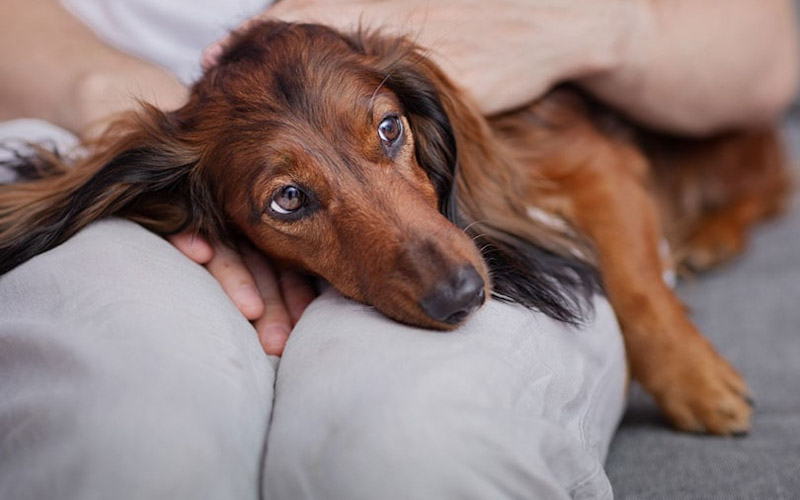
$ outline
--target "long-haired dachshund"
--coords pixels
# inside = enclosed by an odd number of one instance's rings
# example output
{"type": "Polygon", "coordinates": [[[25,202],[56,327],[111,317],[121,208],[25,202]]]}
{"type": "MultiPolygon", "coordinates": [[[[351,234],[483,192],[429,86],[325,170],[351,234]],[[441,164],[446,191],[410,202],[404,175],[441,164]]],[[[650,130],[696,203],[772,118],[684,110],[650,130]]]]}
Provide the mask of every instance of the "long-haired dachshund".
{"type": "Polygon", "coordinates": [[[606,293],[621,323],[632,372],[679,429],[720,434],[741,433],[749,428],[750,410],[745,382],[699,333],[662,275],[677,266],[703,270],[741,251],[749,225],[782,209],[789,191],[787,171],[773,130],[742,132],[702,141],[670,139],[635,128],[573,89],[560,88],[527,107],[489,119],[410,41],[367,32],[349,36],[318,25],[265,22],[237,35],[219,62],[194,85],[189,102],[174,113],[147,107],[120,119],[88,152],[70,162],[41,149],[16,165],[27,180],[0,188],[0,274],[61,243],[101,216],[121,215],[163,235],[191,229],[217,242],[245,236],[268,256],[324,278],[346,296],[368,304],[397,321],[427,328],[451,330],[466,320],[490,296],[531,307],[564,322],[579,322],[590,313],[587,298],[598,290],[606,293]]]}

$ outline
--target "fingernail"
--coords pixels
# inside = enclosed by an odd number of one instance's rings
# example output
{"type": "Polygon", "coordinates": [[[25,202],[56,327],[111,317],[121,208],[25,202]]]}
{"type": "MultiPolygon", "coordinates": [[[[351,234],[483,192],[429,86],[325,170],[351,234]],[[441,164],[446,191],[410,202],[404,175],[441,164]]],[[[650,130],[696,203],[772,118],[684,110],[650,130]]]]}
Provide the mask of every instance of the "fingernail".
{"type": "Polygon", "coordinates": [[[187,234],[178,236],[176,247],[179,245],[184,253],[197,263],[204,264],[208,263],[213,256],[213,251],[209,245],[200,237],[195,234],[187,234]]]}
{"type": "Polygon", "coordinates": [[[205,250],[205,248],[199,243],[194,235],[191,235],[186,238],[186,242],[187,248],[190,252],[196,253],[200,250],[205,250]]]}
{"type": "Polygon", "coordinates": [[[261,300],[257,290],[253,285],[247,284],[235,290],[233,299],[235,304],[246,317],[253,319],[251,316],[259,311],[261,304],[261,300]]]}
{"type": "Polygon", "coordinates": [[[219,60],[221,57],[223,51],[221,43],[216,43],[208,47],[204,52],[202,60],[202,65],[204,69],[208,69],[218,64],[219,60]]]}
{"type": "Polygon", "coordinates": [[[280,325],[271,325],[265,328],[262,339],[262,344],[265,350],[268,354],[281,355],[290,333],[287,327],[280,325]]]}

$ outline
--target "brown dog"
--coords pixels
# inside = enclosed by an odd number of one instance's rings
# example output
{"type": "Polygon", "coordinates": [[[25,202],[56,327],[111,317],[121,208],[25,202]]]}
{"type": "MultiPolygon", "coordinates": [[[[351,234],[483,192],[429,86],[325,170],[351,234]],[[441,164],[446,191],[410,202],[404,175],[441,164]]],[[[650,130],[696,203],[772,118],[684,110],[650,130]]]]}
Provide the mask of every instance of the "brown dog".
{"type": "Polygon", "coordinates": [[[57,245],[94,220],[109,215],[124,215],[163,235],[189,229],[224,242],[243,234],[269,256],[325,278],[345,295],[373,306],[396,321],[429,328],[451,329],[464,321],[490,294],[534,308],[562,321],[577,322],[587,313],[587,297],[603,287],[620,320],[633,373],[679,429],[726,434],[747,431],[750,414],[745,383],[698,332],[662,275],[676,263],[702,270],[741,251],[749,225],[782,209],[789,183],[776,139],[771,130],[737,133],[706,141],[669,139],[634,128],[572,89],[561,88],[523,109],[487,120],[410,41],[373,34],[344,35],[320,26],[264,22],[237,36],[218,64],[194,86],[188,104],[168,114],[151,107],[123,118],[72,167],[43,150],[20,166],[32,179],[0,188],[0,273],[57,245]],[[667,240],[674,252],[663,251],[667,240]]]}

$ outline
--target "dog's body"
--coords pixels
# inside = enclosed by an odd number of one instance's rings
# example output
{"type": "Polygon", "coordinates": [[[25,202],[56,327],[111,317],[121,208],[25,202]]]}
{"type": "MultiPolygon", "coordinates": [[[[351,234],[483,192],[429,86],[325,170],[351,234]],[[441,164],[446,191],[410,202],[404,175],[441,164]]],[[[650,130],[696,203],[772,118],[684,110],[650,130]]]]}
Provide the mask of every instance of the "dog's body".
{"type": "Polygon", "coordinates": [[[636,129],[573,90],[561,88],[528,107],[487,120],[411,42],[374,35],[345,36],[320,26],[263,23],[238,36],[219,63],[195,85],[188,105],[171,114],[151,108],[120,121],[74,169],[43,152],[28,165],[38,168],[38,179],[0,188],[0,273],[60,243],[97,218],[115,214],[126,216],[162,234],[191,229],[217,240],[241,233],[271,257],[324,277],[347,296],[372,305],[398,322],[446,330],[463,322],[490,294],[540,310],[562,321],[578,321],[585,312],[585,297],[603,287],[619,318],[633,374],[658,401],[677,428],[725,434],[747,431],[750,413],[745,383],[698,332],[662,276],[676,264],[702,270],[741,250],[749,225],[780,210],[790,190],[780,151],[773,131],[738,133],[706,141],[668,139],[636,129]],[[663,251],[665,238],[674,252],[663,251]]]}

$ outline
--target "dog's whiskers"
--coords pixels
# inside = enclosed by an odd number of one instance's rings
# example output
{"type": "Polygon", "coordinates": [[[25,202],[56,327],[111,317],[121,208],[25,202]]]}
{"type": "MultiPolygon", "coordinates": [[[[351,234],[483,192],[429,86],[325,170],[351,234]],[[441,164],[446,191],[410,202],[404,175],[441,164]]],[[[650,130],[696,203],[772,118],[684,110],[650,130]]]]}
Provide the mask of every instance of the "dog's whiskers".
{"type": "Polygon", "coordinates": [[[372,108],[373,104],[374,101],[378,93],[392,75],[394,71],[390,70],[375,89],[369,101],[369,107],[372,108]]]}
{"type": "Polygon", "coordinates": [[[478,224],[487,223],[489,223],[489,221],[485,219],[481,220],[476,220],[472,222],[463,228],[462,231],[466,233],[466,232],[474,226],[478,224]]]}

